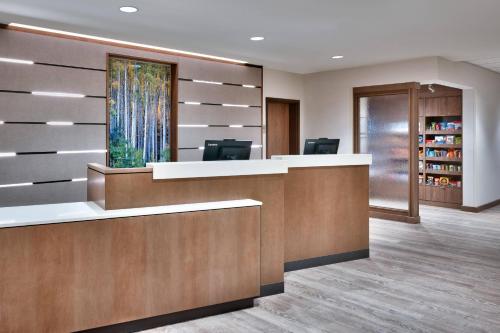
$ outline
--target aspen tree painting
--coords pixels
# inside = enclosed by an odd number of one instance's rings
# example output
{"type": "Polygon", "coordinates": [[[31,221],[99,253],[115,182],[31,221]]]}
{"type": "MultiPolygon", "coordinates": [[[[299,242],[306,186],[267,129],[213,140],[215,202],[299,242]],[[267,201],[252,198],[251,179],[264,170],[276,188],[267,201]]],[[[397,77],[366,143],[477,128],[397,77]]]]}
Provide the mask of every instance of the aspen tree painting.
{"type": "Polygon", "coordinates": [[[147,162],[170,161],[171,135],[170,127],[171,117],[171,65],[116,57],[109,57],[108,81],[109,97],[108,101],[109,119],[109,167],[143,167],[147,162]]]}

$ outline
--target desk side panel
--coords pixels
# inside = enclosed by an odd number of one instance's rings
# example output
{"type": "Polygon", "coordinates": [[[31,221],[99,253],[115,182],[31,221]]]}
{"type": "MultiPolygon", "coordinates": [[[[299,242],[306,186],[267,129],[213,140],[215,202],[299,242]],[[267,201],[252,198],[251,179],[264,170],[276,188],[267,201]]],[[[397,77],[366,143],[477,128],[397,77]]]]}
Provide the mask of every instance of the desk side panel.
{"type": "Polygon", "coordinates": [[[285,262],[289,262],[367,249],[369,245],[368,166],[344,166],[336,167],[290,168],[285,178],[285,262]]]}
{"type": "Polygon", "coordinates": [[[0,229],[0,320],[3,332],[70,332],[124,322],[247,298],[258,297],[260,290],[260,207],[247,207],[209,211],[82,222],[26,227],[0,229]]]}
{"type": "Polygon", "coordinates": [[[87,201],[91,201],[94,202],[102,208],[105,209],[105,175],[101,173],[90,168],[87,168],[87,201]]]}

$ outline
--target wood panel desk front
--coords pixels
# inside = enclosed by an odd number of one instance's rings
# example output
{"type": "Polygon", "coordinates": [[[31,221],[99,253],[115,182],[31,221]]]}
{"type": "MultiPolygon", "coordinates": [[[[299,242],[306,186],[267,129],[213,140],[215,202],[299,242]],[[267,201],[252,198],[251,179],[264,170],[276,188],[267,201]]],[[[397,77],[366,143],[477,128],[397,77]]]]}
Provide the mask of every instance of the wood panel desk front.
{"type": "Polygon", "coordinates": [[[339,155],[273,156],[273,159],[288,161],[288,172],[285,177],[285,271],[300,269],[350,260],[369,257],[369,166],[371,159],[370,155],[339,155]]]}
{"type": "MultiPolygon", "coordinates": [[[[284,175],[285,169],[279,173],[244,175],[234,175],[230,176],[162,179],[153,179],[153,168],[125,169],[112,169],[101,165],[89,164],[88,171],[88,201],[94,201],[106,209],[115,209],[173,204],[178,204],[251,198],[262,202],[261,215],[261,296],[282,292],[284,288],[284,175]]],[[[199,169],[200,175],[207,170],[206,165],[210,166],[214,163],[224,163],[223,168],[230,164],[236,166],[228,172],[241,173],[247,164],[253,168],[257,169],[262,165],[267,165],[265,161],[236,161],[234,162],[197,162],[191,163],[185,162],[167,163],[167,167],[180,168],[176,177],[183,177],[188,169],[193,166],[199,169]],[[243,167],[238,169],[240,162],[243,167]]],[[[273,161],[267,161],[270,166],[273,161]]]]}

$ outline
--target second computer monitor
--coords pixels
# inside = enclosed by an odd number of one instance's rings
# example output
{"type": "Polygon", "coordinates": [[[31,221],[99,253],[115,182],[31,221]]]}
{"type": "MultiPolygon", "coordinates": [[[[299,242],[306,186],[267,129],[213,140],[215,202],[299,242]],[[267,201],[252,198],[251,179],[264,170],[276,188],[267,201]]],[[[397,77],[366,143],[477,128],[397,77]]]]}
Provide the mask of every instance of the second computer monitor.
{"type": "Polygon", "coordinates": [[[304,155],[313,154],[337,154],[340,139],[334,139],[321,138],[317,139],[306,139],[304,149],[304,155]]]}
{"type": "Polygon", "coordinates": [[[203,156],[203,161],[228,160],[249,160],[250,158],[252,141],[238,141],[234,139],[225,139],[223,140],[205,140],[205,144],[203,156]]]}

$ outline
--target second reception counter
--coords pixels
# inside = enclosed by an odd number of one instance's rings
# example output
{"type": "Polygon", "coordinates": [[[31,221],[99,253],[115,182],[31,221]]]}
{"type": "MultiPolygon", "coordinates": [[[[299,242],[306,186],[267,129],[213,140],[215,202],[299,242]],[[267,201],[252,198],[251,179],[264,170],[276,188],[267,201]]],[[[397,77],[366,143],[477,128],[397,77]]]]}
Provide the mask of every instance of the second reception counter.
{"type": "Polygon", "coordinates": [[[286,162],[289,171],[285,176],[285,194],[284,251],[285,271],[289,271],[345,261],[365,258],[369,257],[369,166],[371,162],[371,154],[345,154],[343,155],[299,155],[273,156],[272,159],[286,162]]]}

